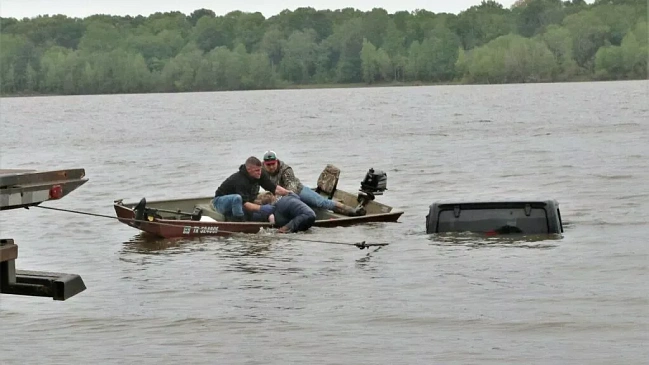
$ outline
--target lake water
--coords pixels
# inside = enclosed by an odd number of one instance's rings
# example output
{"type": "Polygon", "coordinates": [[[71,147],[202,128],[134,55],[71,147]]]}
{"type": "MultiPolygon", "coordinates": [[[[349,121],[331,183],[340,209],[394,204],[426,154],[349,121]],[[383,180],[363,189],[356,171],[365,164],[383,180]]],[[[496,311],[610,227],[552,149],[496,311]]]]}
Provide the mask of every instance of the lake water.
{"type": "Polygon", "coordinates": [[[298,177],[312,187],[327,162],[342,168],[339,188],[355,192],[369,167],[388,172],[388,192],[378,200],[405,211],[398,223],[312,230],[302,236],[312,240],[347,242],[390,242],[388,247],[362,251],[352,246],[282,240],[269,236],[248,240],[211,238],[145,243],[137,231],[112,219],[39,209],[6,211],[0,214],[0,233],[19,244],[18,269],[78,273],[88,289],[64,303],[36,297],[0,296],[0,363],[5,364],[217,364],[403,364],[426,363],[461,364],[646,364],[649,357],[649,249],[649,81],[629,82],[299,90],[171,94],[3,98],[0,103],[1,129],[0,168],[85,168],[90,181],[64,199],[43,205],[113,216],[112,201],[207,196],[251,154],[260,157],[269,148],[293,167],[298,177]],[[451,239],[425,235],[425,215],[433,200],[510,199],[558,199],[566,228],[562,239],[511,241],[470,237],[451,239]]]}

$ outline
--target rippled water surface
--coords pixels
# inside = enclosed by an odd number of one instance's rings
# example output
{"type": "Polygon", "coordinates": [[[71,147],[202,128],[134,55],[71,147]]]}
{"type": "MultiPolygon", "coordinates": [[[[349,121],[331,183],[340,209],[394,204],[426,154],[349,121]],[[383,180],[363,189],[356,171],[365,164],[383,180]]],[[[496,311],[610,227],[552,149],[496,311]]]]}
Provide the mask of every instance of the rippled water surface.
{"type": "Polygon", "coordinates": [[[209,238],[150,242],[114,219],[37,209],[1,212],[0,232],[19,243],[18,269],[79,273],[88,289],[64,303],[34,297],[0,296],[0,364],[125,364],[290,364],[411,364],[415,363],[478,364],[642,364],[649,356],[648,232],[649,228],[649,82],[634,82],[477,86],[458,86],[59,97],[3,98],[0,103],[1,129],[0,168],[85,168],[89,182],[63,200],[45,205],[113,216],[112,201],[207,196],[251,154],[260,157],[266,149],[274,149],[306,184],[313,184],[327,162],[342,168],[340,188],[354,192],[370,166],[388,172],[388,192],[378,199],[406,212],[397,223],[313,230],[300,236],[315,241],[390,242],[385,248],[360,251],[352,246],[282,240],[267,232],[247,240],[209,238]],[[437,200],[553,198],[559,201],[566,227],[562,238],[517,240],[427,236],[424,232],[428,205],[437,200]]]}

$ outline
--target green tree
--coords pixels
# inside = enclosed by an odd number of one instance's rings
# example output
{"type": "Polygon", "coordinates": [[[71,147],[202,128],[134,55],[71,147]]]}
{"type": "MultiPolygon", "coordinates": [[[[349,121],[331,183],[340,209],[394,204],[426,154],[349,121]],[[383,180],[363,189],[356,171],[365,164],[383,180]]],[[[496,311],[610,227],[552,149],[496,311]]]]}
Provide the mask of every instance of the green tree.
{"type": "Polygon", "coordinates": [[[203,53],[195,43],[189,43],[179,54],[166,63],[161,73],[161,84],[162,90],[170,92],[187,91],[192,91],[196,81],[196,74],[202,62],[203,57],[203,53]]]}
{"type": "Polygon", "coordinates": [[[620,46],[606,46],[599,49],[596,54],[595,59],[595,69],[597,77],[603,79],[647,78],[647,60],[649,56],[647,44],[647,23],[643,21],[637,24],[634,30],[627,33],[622,41],[620,46]],[[640,40],[635,34],[641,34],[640,40]]]}
{"type": "Polygon", "coordinates": [[[317,35],[315,31],[309,29],[305,31],[294,31],[283,46],[283,58],[280,64],[281,73],[284,78],[289,81],[299,83],[307,83],[316,70],[317,60],[317,46],[315,42],[317,35]]]}
{"type": "Polygon", "coordinates": [[[430,49],[428,56],[430,79],[434,81],[444,81],[453,79],[455,75],[455,64],[458,58],[458,50],[461,45],[459,37],[445,26],[437,26],[430,34],[429,38],[427,39],[430,49]]]}
{"type": "Polygon", "coordinates": [[[454,31],[458,34],[464,48],[468,50],[482,45],[500,36],[508,34],[515,29],[515,19],[510,11],[502,7],[502,5],[494,1],[484,1],[478,6],[473,6],[459,14],[455,23],[455,27],[454,31]]]}
{"type": "Polygon", "coordinates": [[[80,40],[79,45],[79,49],[87,53],[100,52],[108,52],[122,47],[125,42],[121,31],[114,25],[105,22],[97,21],[88,23],[86,31],[80,40]]]}
{"type": "Polygon", "coordinates": [[[599,17],[595,13],[590,10],[586,10],[569,16],[564,19],[564,26],[570,31],[572,42],[572,51],[574,59],[578,65],[590,71],[593,67],[594,56],[599,48],[604,45],[610,31],[609,27],[603,23],[599,17]]]}
{"type": "Polygon", "coordinates": [[[177,11],[172,12],[167,12],[163,13],[159,12],[153,14],[147,18],[143,25],[145,27],[149,29],[153,34],[157,34],[167,30],[178,31],[183,37],[187,37],[191,32],[192,24],[186,15],[177,11]]]}
{"type": "Polygon", "coordinates": [[[557,80],[567,80],[580,73],[579,68],[573,56],[573,43],[569,29],[556,25],[550,25],[545,33],[539,36],[545,43],[548,48],[554,55],[557,66],[557,80]]]}
{"type": "Polygon", "coordinates": [[[340,53],[336,67],[338,82],[358,82],[362,81],[360,53],[363,43],[362,19],[358,18],[353,18],[336,27],[332,36],[335,43],[336,50],[340,53]]]}
{"type": "Polygon", "coordinates": [[[191,38],[198,46],[202,51],[207,52],[217,47],[224,46],[228,46],[230,42],[222,28],[222,22],[220,19],[208,16],[204,16],[197,20],[196,26],[193,28],[193,32],[191,38]]]}
{"type": "Polygon", "coordinates": [[[377,47],[381,47],[383,44],[383,40],[386,33],[386,25],[390,20],[387,11],[381,8],[374,8],[369,12],[365,13],[362,19],[362,31],[368,41],[377,47]]]}
{"type": "Polygon", "coordinates": [[[66,48],[58,46],[53,46],[43,53],[41,60],[42,67],[41,72],[42,81],[41,86],[41,90],[46,93],[59,93],[63,88],[64,81],[66,74],[66,68],[65,66],[69,55],[75,52],[66,48]]]}
{"type": "Polygon", "coordinates": [[[248,52],[252,52],[256,45],[260,42],[264,35],[265,31],[265,18],[261,13],[258,12],[254,13],[243,13],[238,17],[235,29],[236,38],[235,39],[235,43],[242,43],[248,52]]]}
{"type": "Polygon", "coordinates": [[[415,39],[410,45],[408,50],[407,59],[405,67],[405,78],[410,81],[422,80],[423,76],[421,70],[425,67],[421,63],[421,47],[421,43],[415,39]]]}
{"type": "Polygon", "coordinates": [[[85,30],[85,25],[81,20],[72,18],[62,15],[45,15],[18,22],[14,20],[9,22],[7,26],[3,18],[2,32],[7,33],[26,36],[30,41],[36,45],[43,45],[46,47],[53,45],[57,45],[68,48],[76,49],[80,40],[85,30]]]}
{"type": "Polygon", "coordinates": [[[389,20],[382,48],[386,53],[386,54],[391,61],[390,69],[393,71],[392,80],[396,80],[403,79],[406,62],[406,56],[405,58],[406,49],[405,44],[406,38],[405,33],[398,29],[394,20],[389,20]]]}
{"type": "Polygon", "coordinates": [[[248,89],[268,89],[276,87],[277,83],[277,79],[274,71],[267,54],[258,52],[250,54],[248,64],[248,69],[246,73],[248,77],[244,87],[248,89]]]}
{"type": "Polygon", "coordinates": [[[296,11],[284,10],[278,16],[269,18],[270,27],[275,26],[284,32],[284,36],[286,37],[295,31],[304,31],[308,29],[313,29],[316,33],[316,41],[320,42],[330,36],[333,31],[333,20],[329,11],[317,11],[311,7],[300,7],[294,10],[296,11]]]}
{"type": "Polygon", "coordinates": [[[194,11],[188,16],[188,20],[192,27],[196,25],[199,19],[205,16],[213,18],[217,17],[216,16],[213,10],[202,8],[194,11]]]}
{"type": "Polygon", "coordinates": [[[283,39],[283,34],[277,26],[273,26],[273,27],[267,30],[261,40],[258,46],[259,50],[264,53],[267,54],[273,67],[279,64],[281,60],[283,55],[282,50],[285,39],[283,39]]]}
{"type": "Polygon", "coordinates": [[[362,73],[363,81],[369,84],[373,83],[377,79],[378,71],[378,66],[376,61],[377,55],[376,56],[377,51],[376,47],[370,42],[366,39],[363,39],[363,45],[361,51],[361,59],[362,73]]]}
{"type": "Polygon", "coordinates": [[[519,1],[514,7],[518,21],[518,30],[519,34],[525,37],[531,37],[544,31],[547,26],[554,24],[560,24],[565,15],[563,3],[559,0],[527,0],[525,1],[519,1]]]}
{"type": "Polygon", "coordinates": [[[13,92],[17,91],[15,80],[15,71],[14,67],[17,62],[21,62],[19,59],[19,54],[22,48],[28,44],[29,40],[24,36],[19,36],[4,34],[0,34],[0,47],[2,47],[2,52],[0,52],[0,90],[4,93],[13,92]]]}
{"type": "Polygon", "coordinates": [[[34,84],[33,75],[29,73],[30,68],[34,71],[40,71],[40,63],[37,51],[33,43],[26,37],[21,35],[19,36],[0,34],[0,44],[2,48],[2,52],[0,52],[0,89],[3,93],[18,92],[26,91],[29,86],[34,84]]]}
{"type": "Polygon", "coordinates": [[[634,7],[627,5],[620,5],[605,4],[593,8],[592,13],[599,18],[600,22],[608,28],[607,36],[606,40],[613,45],[620,45],[625,35],[636,23],[639,17],[634,7]]]}
{"type": "Polygon", "coordinates": [[[516,35],[506,35],[498,38],[481,47],[472,50],[465,61],[465,78],[471,82],[490,83],[521,82],[529,82],[550,81],[556,64],[553,54],[544,43],[538,40],[526,38],[516,35]]]}

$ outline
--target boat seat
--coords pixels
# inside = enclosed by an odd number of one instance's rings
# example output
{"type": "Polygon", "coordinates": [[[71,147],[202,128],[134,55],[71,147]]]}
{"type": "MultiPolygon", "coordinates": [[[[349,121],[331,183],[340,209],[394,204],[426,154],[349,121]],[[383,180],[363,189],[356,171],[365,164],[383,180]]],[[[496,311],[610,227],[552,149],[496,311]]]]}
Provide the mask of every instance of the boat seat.
{"type": "Polygon", "coordinates": [[[224,222],[225,220],[225,216],[218,212],[214,210],[214,208],[209,203],[207,204],[197,204],[196,207],[200,209],[203,215],[210,217],[218,221],[224,222]]]}
{"type": "Polygon", "coordinates": [[[331,164],[327,164],[325,168],[321,173],[317,181],[317,186],[315,190],[318,193],[322,193],[326,194],[329,199],[332,199],[336,190],[340,174],[340,169],[335,166],[331,164]]]}

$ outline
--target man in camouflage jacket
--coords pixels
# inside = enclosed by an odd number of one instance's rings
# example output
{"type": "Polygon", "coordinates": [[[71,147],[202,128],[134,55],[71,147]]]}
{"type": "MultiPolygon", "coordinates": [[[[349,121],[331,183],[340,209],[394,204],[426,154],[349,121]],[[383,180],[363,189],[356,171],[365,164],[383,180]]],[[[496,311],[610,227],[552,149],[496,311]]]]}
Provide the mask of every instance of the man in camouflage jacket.
{"type": "Polygon", "coordinates": [[[330,210],[336,213],[351,216],[358,216],[366,214],[364,209],[357,210],[356,208],[348,206],[339,202],[328,199],[322,196],[304,184],[294,175],[293,170],[288,164],[278,159],[275,151],[267,151],[264,155],[263,159],[264,163],[264,167],[270,178],[273,183],[297,194],[304,203],[313,208],[320,208],[330,210]]]}

